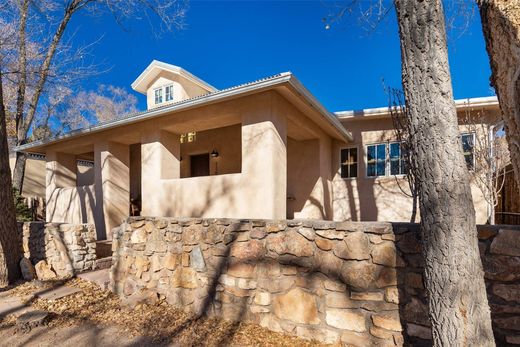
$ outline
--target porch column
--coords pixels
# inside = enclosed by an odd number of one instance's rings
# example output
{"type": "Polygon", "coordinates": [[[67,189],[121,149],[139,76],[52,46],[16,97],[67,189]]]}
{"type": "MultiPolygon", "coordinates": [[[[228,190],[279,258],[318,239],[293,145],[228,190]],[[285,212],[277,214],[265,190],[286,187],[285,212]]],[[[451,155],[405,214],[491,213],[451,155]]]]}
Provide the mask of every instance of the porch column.
{"type": "Polygon", "coordinates": [[[272,111],[268,102],[266,107],[251,111],[243,115],[242,134],[242,173],[245,178],[241,188],[247,196],[250,209],[246,218],[277,219],[285,219],[287,206],[286,198],[287,192],[287,125],[285,115],[278,114],[272,111]]]}
{"type": "Polygon", "coordinates": [[[162,201],[163,198],[171,199],[175,198],[166,195],[162,188],[161,180],[180,178],[180,136],[176,134],[163,130],[158,129],[149,131],[143,133],[141,141],[141,184],[142,190],[141,215],[146,216],[165,216],[168,208],[168,201],[162,201]]]}
{"type": "Polygon", "coordinates": [[[77,168],[75,155],[51,151],[46,152],[46,222],[67,222],[67,206],[60,206],[60,201],[58,200],[59,188],[76,187],[76,170],[77,168]]]}
{"type": "Polygon", "coordinates": [[[94,148],[95,162],[95,187],[96,199],[95,220],[97,236],[98,240],[108,239],[112,238],[111,230],[115,227],[119,226],[125,218],[129,216],[130,195],[129,150],[129,146],[113,142],[104,142],[100,143],[96,143],[94,148]]]}

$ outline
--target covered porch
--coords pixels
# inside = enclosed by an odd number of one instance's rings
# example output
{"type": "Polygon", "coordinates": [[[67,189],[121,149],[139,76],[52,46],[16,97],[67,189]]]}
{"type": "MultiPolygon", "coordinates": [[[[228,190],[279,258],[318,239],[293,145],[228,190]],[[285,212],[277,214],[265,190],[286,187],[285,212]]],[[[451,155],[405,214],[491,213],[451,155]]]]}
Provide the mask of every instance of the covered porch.
{"type": "Polygon", "coordinates": [[[98,239],[111,239],[111,229],[119,225],[129,215],[176,217],[274,219],[308,218],[317,219],[332,219],[331,196],[332,161],[335,156],[331,151],[333,141],[346,141],[325,126],[317,111],[292,92],[284,89],[269,90],[223,101],[127,123],[122,120],[120,125],[42,145],[37,149],[46,155],[46,176],[47,222],[95,223],[98,239]],[[77,160],[93,160],[93,174],[90,181],[77,172],[77,160]]]}

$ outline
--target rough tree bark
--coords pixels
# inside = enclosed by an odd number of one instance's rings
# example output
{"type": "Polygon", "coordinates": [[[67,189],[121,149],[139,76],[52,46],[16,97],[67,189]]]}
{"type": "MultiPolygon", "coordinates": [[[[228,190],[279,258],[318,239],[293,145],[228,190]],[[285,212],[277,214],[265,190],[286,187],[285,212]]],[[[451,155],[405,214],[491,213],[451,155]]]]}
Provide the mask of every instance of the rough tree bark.
{"type": "Polygon", "coordinates": [[[494,342],[481,260],[479,254],[474,210],[469,182],[469,176],[463,156],[459,138],[455,104],[454,104],[447,52],[445,22],[441,0],[394,0],[397,14],[401,47],[402,81],[412,129],[413,157],[417,170],[423,246],[425,261],[425,282],[429,299],[429,314],[432,325],[433,342],[435,346],[493,346],[494,342]]]}
{"type": "Polygon", "coordinates": [[[21,252],[22,248],[21,239],[21,233],[18,232],[16,218],[12,189],[11,174],[9,162],[9,153],[7,141],[6,120],[6,115],[3,100],[2,73],[0,69],[0,214],[0,286],[5,286],[20,278],[20,273],[19,262],[21,258],[21,252]]]}
{"type": "Polygon", "coordinates": [[[508,0],[477,0],[480,12],[483,32],[489,57],[492,74],[490,80],[497,94],[505,125],[511,160],[518,186],[520,187],[520,2],[508,0]]]}

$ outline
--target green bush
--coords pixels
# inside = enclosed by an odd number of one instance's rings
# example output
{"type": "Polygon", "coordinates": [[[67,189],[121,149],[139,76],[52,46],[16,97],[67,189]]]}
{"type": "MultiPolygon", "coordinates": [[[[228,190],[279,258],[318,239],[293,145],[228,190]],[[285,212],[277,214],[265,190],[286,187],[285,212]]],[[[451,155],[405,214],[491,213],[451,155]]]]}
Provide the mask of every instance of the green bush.
{"type": "Polygon", "coordinates": [[[24,199],[14,187],[13,190],[13,195],[16,212],[16,216],[18,221],[31,221],[32,219],[32,212],[25,202],[24,199]]]}

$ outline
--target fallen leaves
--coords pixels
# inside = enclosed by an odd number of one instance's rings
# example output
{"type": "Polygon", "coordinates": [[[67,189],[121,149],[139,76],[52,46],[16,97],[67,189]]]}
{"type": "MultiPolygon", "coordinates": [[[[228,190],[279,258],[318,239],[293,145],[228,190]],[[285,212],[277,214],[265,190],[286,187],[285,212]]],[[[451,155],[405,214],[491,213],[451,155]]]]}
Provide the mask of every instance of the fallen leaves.
{"type": "Polygon", "coordinates": [[[57,300],[46,300],[35,298],[33,294],[37,291],[52,287],[52,283],[48,283],[37,285],[33,282],[27,282],[10,290],[10,294],[24,298],[36,309],[51,312],[50,326],[73,326],[86,323],[102,326],[117,326],[119,331],[123,334],[129,334],[133,336],[145,336],[149,337],[158,344],[174,343],[183,346],[321,346],[318,343],[270,331],[253,324],[235,323],[214,318],[194,318],[188,314],[172,307],[165,302],[161,301],[153,305],[139,305],[133,310],[122,308],[119,298],[111,292],[102,290],[95,284],[76,278],[66,281],[67,286],[80,288],[82,291],[57,300]]]}

